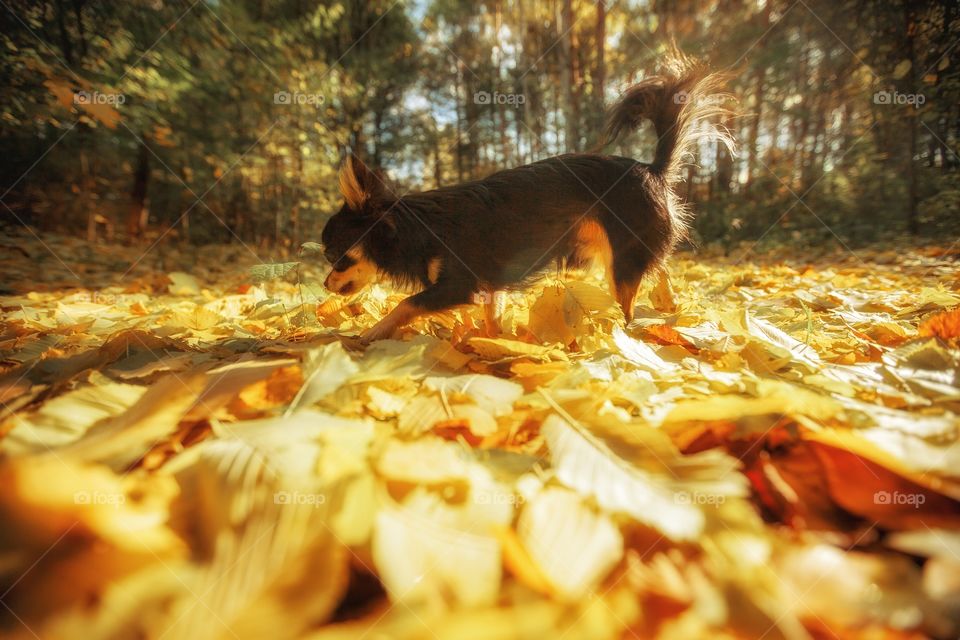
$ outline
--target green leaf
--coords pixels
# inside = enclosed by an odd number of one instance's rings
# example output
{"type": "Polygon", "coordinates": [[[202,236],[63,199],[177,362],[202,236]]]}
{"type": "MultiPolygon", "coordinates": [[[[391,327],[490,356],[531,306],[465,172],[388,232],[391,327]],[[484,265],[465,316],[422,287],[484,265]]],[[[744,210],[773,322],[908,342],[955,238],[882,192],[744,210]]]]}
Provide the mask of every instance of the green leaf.
{"type": "Polygon", "coordinates": [[[256,283],[261,283],[277,279],[284,276],[299,265],[299,262],[286,262],[284,263],[266,263],[254,266],[249,269],[251,279],[256,283]]]}
{"type": "Polygon", "coordinates": [[[321,244],[316,242],[306,242],[301,245],[300,250],[301,255],[308,254],[306,255],[315,254],[323,254],[323,248],[321,244]]]}

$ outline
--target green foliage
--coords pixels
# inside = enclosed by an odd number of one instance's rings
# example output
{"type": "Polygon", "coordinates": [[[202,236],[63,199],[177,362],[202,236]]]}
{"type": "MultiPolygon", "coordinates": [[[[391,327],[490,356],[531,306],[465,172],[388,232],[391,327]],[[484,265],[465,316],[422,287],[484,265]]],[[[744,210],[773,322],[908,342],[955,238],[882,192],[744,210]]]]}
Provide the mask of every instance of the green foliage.
{"type": "Polygon", "coordinates": [[[306,242],[301,245],[300,250],[300,255],[305,256],[316,255],[320,255],[323,253],[323,249],[322,245],[316,242],[306,242]]]}
{"type": "Polygon", "coordinates": [[[260,283],[272,281],[282,278],[299,266],[300,262],[285,262],[283,263],[265,263],[250,267],[249,271],[251,279],[254,283],[260,283]]]}
{"type": "MultiPolygon", "coordinates": [[[[701,240],[734,243],[768,237],[819,240],[823,234],[859,239],[910,228],[937,234],[956,231],[960,165],[955,152],[960,134],[954,108],[960,99],[960,48],[953,47],[960,11],[951,3],[820,1],[794,6],[785,0],[701,3],[693,14],[685,3],[605,3],[605,14],[596,2],[395,2],[202,0],[102,3],[11,0],[0,14],[0,170],[3,174],[1,220],[73,232],[105,222],[139,237],[137,217],[148,212],[147,235],[198,243],[231,241],[276,246],[284,254],[317,237],[325,220],[339,205],[336,170],[348,148],[398,179],[398,193],[481,177],[499,169],[573,150],[588,150],[597,142],[603,108],[630,82],[655,68],[670,42],[728,72],[744,116],[728,122],[742,149],[733,159],[704,144],[681,192],[699,211],[695,229],[701,240]],[[78,104],[75,90],[107,97],[107,103],[78,104]],[[511,104],[477,99],[481,94],[513,97],[511,104]]],[[[653,142],[649,134],[614,152],[647,159],[653,142]]]]}

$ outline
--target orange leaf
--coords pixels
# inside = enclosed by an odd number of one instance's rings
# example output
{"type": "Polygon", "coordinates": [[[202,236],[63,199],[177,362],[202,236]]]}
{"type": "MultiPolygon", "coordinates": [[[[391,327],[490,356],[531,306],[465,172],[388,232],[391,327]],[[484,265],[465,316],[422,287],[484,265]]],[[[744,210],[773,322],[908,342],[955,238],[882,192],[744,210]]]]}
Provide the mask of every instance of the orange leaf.
{"type": "Polygon", "coordinates": [[[672,327],[665,324],[647,326],[644,331],[659,343],[667,345],[678,345],[691,350],[695,350],[692,344],[672,327]]]}
{"type": "Polygon", "coordinates": [[[947,342],[955,343],[960,337],[960,307],[941,313],[926,319],[919,327],[919,336],[925,336],[937,337],[947,342]]]}
{"type": "Polygon", "coordinates": [[[506,567],[519,581],[535,591],[548,595],[552,595],[553,589],[549,581],[537,565],[530,557],[514,530],[508,527],[496,527],[493,532],[500,542],[503,555],[503,561],[506,567]]]}
{"type": "Polygon", "coordinates": [[[436,423],[433,428],[433,432],[440,437],[447,440],[457,441],[461,438],[471,446],[476,447],[482,442],[483,438],[476,435],[471,431],[469,418],[456,418],[455,419],[447,420],[436,423]]]}
{"type": "Polygon", "coordinates": [[[148,315],[149,311],[144,306],[141,302],[138,301],[131,305],[130,308],[131,313],[137,316],[141,316],[148,315]]]}
{"type": "Polygon", "coordinates": [[[242,390],[229,406],[232,412],[239,417],[253,417],[264,411],[279,406],[288,402],[292,399],[303,384],[302,372],[298,364],[276,368],[269,376],[253,383],[242,390]]]}
{"type": "Polygon", "coordinates": [[[876,522],[884,528],[899,530],[929,527],[956,527],[960,522],[960,491],[957,486],[934,475],[914,472],[901,461],[854,432],[847,430],[824,429],[818,432],[805,434],[804,439],[810,443],[821,462],[832,497],[840,506],[850,512],[876,522]]]}
{"type": "Polygon", "coordinates": [[[90,85],[84,82],[79,88],[79,92],[74,89],[77,82],[73,83],[52,78],[45,81],[44,85],[54,94],[60,104],[68,109],[75,108],[91,116],[105,126],[115,130],[121,118],[119,113],[112,105],[117,103],[118,94],[102,94],[97,91],[89,91],[90,85]],[[105,96],[109,100],[101,100],[99,96],[105,96]]]}

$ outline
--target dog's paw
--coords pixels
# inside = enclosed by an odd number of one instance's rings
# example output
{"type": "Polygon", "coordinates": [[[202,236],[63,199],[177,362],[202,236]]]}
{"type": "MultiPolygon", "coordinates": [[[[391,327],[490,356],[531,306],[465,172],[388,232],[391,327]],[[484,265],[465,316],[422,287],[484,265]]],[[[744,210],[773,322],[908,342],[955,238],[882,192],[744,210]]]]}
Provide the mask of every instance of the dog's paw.
{"type": "Polygon", "coordinates": [[[362,336],[358,335],[341,335],[339,337],[340,341],[344,348],[350,351],[359,351],[364,349],[368,344],[363,342],[362,336]]]}
{"type": "Polygon", "coordinates": [[[485,337],[490,338],[499,338],[503,332],[499,322],[487,320],[483,322],[482,325],[485,337]]]}
{"type": "Polygon", "coordinates": [[[391,337],[396,327],[391,323],[385,323],[382,321],[376,324],[362,333],[360,337],[360,342],[365,346],[373,342],[391,337]]]}

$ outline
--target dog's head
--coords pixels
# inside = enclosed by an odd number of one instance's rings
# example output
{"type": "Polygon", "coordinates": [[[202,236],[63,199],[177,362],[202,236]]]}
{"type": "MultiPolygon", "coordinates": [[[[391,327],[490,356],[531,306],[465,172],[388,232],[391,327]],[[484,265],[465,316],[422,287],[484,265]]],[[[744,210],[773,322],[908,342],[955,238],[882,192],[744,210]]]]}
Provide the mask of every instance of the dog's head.
{"type": "Polygon", "coordinates": [[[334,268],[323,283],[328,290],[343,295],[355,293],[376,280],[379,270],[373,254],[387,241],[392,229],[384,214],[389,208],[388,192],[382,176],[370,170],[361,161],[349,155],[339,175],[339,187],[344,199],[344,206],[326,223],[321,236],[325,256],[334,268]]]}

